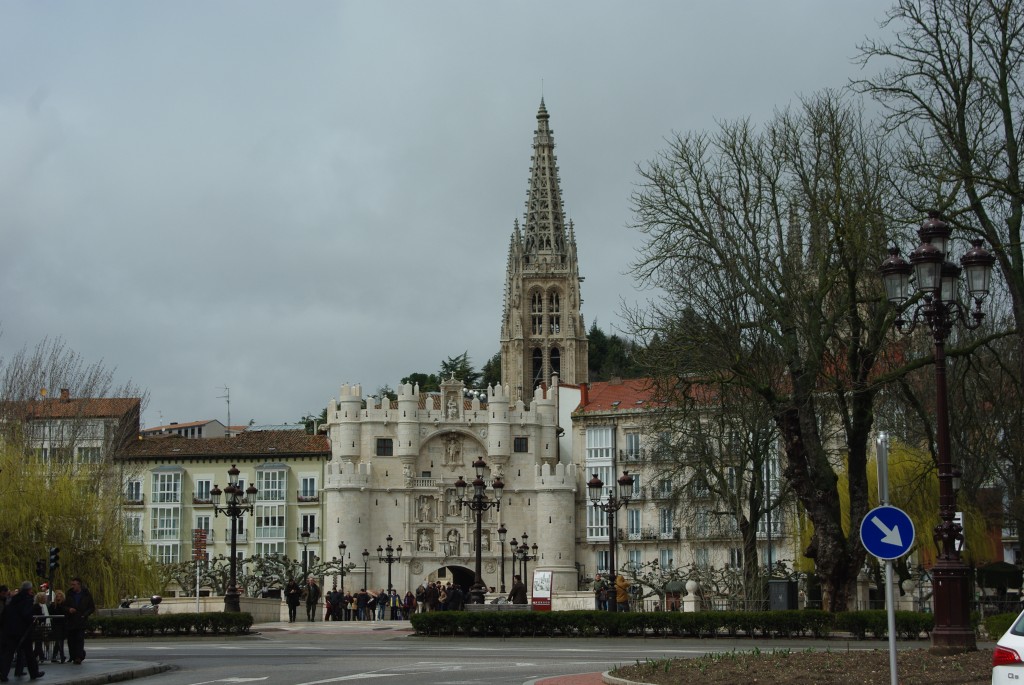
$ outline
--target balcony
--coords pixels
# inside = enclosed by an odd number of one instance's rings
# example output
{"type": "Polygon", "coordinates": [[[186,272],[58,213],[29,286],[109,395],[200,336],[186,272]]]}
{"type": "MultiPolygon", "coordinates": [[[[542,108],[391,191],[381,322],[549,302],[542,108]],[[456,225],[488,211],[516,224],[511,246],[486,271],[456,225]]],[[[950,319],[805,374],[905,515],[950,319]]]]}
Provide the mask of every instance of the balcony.
{"type": "MultiPolygon", "coordinates": [[[[236,543],[244,543],[248,542],[248,536],[247,531],[239,531],[236,535],[236,543]]],[[[225,529],[225,541],[230,543],[231,539],[231,528],[229,527],[225,529]]]]}
{"type": "Polygon", "coordinates": [[[192,505],[212,505],[213,503],[212,499],[209,495],[203,496],[193,495],[192,500],[192,505]]]}
{"type": "Polygon", "coordinates": [[[127,494],[123,496],[123,505],[128,506],[144,506],[144,495],[140,494],[136,495],[129,495],[127,494]]]}
{"type": "MultiPolygon", "coordinates": [[[[309,535],[308,542],[317,542],[321,541],[320,530],[319,526],[313,530],[308,531],[309,535]]],[[[303,528],[296,528],[296,538],[301,544],[303,528]]]]}
{"type": "Polygon", "coordinates": [[[618,529],[618,536],[620,540],[637,541],[650,541],[673,540],[678,540],[680,536],[680,528],[673,528],[666,532],[655,528],[647,527],[639,530],[635,530],[631,531],[623,529],[618,529]]]}
{"type": "Polygon", "coordinates": [[[310,503],[317,503],[320,501],[320,497],[319,493],[310,491],[297,491],[296,497],[296,501],[301,504],[310,503]]]}
{"type": "Polygon", "coordinates": [[[135,532],[126,534],[126,542],[129,544],[136,544],[140,545],[144,543],[144,536],[142,532],[135,532]]]}
{"type": "Polygon", "coordinates": [[[619,459],[623,462],[633,463],[643,460],[646,451],[642,449],[636,450],[623,450],[619,449],[619,459]]]}
{"type": "Polygon", "coordinates": [[[439,479],[419,477],[414,477],[412,480],[412,488],[436,488],[439,483],[439,479]]]}

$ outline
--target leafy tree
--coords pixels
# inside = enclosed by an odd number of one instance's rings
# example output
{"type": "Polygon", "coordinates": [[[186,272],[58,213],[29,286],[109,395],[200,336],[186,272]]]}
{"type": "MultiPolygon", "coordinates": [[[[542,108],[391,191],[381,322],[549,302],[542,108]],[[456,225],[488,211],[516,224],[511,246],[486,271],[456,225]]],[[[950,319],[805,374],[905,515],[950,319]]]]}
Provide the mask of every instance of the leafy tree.
{"type": "Polygon", "coordinates": [[[616,334],[608,335],[598,327],[596,319],[588,332],[588,373],[591,381],[607,381],[613,377],[626,378],[635,378],[643,375],[636,353],[636,347],[632,341],[627,340],[616,334]]]}
{"type": "Polygon", "coordinates": [[[325,407],[317,414],[310,413],[302,417],[299,421],[305,425],[305,432],[311,435],[315,433],[315,429],[325,425],[327,421],[327,408],[325,407]]]}
{"type": "Polygon", "coordinates": [[[442,381],[452,377],[463,381],[467,388],[478,388],[480,383],[481,374],[475,370],[468,356],[468,350],[463,353],[455,357],[449,357],[442,363],[438,374],[442,381]]]}
{"type": "Polygon", "coordinates": [[[408,375],[400,380],[402,384],[410,383],[414,385],[419,384],[421,392],[436,392],[440,390],[440,382],[437,374],[426,374],[417,372],[408,375]]]}
{"type": "Polygon", "coordinates": [[[630,314],[634,334],[680,352],[665,356],[656,374],[662,384],[695,377],[712,387],[734,386],[757,397],[770,414],[781,439],[785,477],[813,524],[813,538],[803,554],[814,560],[827,610],[845,610],[866,555],[856,536],[843,527],[837,472],[845,457],[851,529],[855,531],[868,508],[866,468],[878,386],[872,381],[892,323],[875,274],[898,200],[891,192],[893,157],[886,134],[865,120],[860,109],[835,93],[827,92],[803,99],[797,107],[779,112],[759,132],[747,121],[722,123],[713,133],[680,134],[669,141],[669,149],[640,169],[641,181],[633,199],[637,227],[647,238],[633,272],[640,284],[658,287],[665,296],[630,314]]]}
{"type": "Polygon", "coordinates": [[[483,387],[496,386],[501,384],[501,353],[499,349],[482,367],[482,377],[481,382],[483,387]]]}

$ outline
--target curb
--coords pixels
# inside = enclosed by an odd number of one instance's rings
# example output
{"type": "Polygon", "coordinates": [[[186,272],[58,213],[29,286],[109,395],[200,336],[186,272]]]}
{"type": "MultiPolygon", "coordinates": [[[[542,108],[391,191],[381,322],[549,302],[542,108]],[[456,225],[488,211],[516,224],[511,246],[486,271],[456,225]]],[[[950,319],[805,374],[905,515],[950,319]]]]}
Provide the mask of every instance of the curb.
{"type": "Polygon", "coordinates": [[[61,681],[60,685],[103,685],[107,683],[120,682],[149,676],[172,670],[176,668],[168,664],[154,664],[147,666],[119,671],[104,673],[61,681]]]}
{"type": "Polygon", "coordinates": [[[608,685],[651,685],[646,683],[619,678],[611,675],[609,670],[601,674],[602,682],[608,685]]]}

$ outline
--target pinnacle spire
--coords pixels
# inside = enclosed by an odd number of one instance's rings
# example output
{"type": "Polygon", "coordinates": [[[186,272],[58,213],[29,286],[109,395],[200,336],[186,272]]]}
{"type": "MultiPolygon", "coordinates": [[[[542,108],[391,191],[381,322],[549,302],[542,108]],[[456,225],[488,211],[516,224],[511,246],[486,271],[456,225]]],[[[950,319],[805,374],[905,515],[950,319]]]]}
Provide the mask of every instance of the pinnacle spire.
{"type": "Polygon", "coordinates": [[[556,156],[554,150],[553,133],[549,126],[549,116],[542,96],[537,115],[537,126],[534,137],[532,162],[526,206],[525,222],[525,252],[528,260],[564,263],[566,256],[566,235],[556,156]]]}

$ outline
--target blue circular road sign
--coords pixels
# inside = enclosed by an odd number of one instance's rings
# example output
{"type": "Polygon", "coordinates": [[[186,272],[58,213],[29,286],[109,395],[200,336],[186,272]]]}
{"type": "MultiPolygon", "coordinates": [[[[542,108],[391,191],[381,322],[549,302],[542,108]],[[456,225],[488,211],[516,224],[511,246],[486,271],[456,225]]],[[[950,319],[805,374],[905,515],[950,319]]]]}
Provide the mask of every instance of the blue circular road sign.
{"type": "Polygon", "coordinates": [[[883,560],[897,559],[907,553],[914,542],[915,532],[913,523],[908,515],[899,508],[891,506],[880,506],[869,511],[861,522],[860,531],[861,540],[867,552],[883,560]]]}

